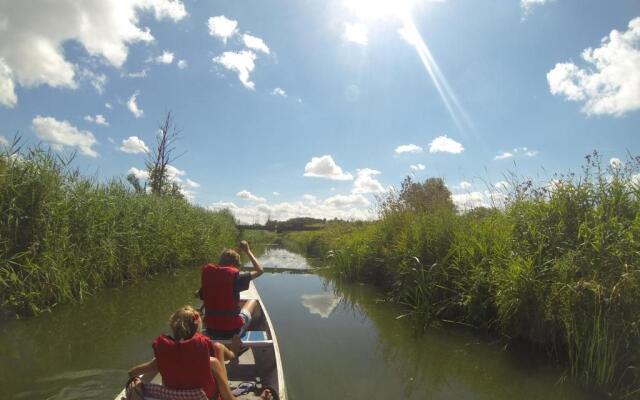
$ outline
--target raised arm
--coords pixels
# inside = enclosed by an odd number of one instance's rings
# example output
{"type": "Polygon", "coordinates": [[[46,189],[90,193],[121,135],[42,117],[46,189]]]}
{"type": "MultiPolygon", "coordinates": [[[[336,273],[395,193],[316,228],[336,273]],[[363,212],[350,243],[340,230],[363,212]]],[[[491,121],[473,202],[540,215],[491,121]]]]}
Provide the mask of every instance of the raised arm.
{"type": "Polygon", "coordinates": [[[246,253],[250,260],[253,266],[254,270],[250,272],[252,280],[262,275],[264,271],[262,267],[259,263],[256,258],[251,251],[248,242],[244,240],[240,242],[240,249],[246,253]]]}

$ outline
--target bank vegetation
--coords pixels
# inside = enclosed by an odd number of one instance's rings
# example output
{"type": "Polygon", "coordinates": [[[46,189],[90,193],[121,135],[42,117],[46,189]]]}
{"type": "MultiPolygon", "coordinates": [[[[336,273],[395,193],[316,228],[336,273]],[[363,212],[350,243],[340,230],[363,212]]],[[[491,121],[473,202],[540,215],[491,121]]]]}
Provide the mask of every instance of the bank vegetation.
{"type": "Polygon", "coordinates": [[[587,157],[582,173],[560,176],[544,185],[535,185],[532,181],[513,182],[501,206],[462,211],[455,208],[448,189],[440,179],[432,178],[422,183],[405,180],[400,189],[381,199],[378,220],[374,222],[334,223],[319,231],[290,233],[285,237],[312,255],[325,257],[337,275],[345,279],[374,283],[385,290],[390,300],[406,307],[405,318],[410,318],[422,329],[434,322],[467,326],[491,332],[509,344],[522,343],[567,366],[567,376],[603,393],[622,398],[640,398],[640,232],[640,158],[629,158],[624,164],[602,167],[599,156],[595,153],[587,157]]]}
{"type": "MultiPolygon", "coordinates": [[[[111,287],[174,268],[201,264],[218,254],[222,246],[232,246],[237,238],[234,217],[227,212],[214,212],[191,204],[183,198],[178,187],[166,179],[166,169],[150,172],[161,180],[156,180],[150,190],[140,186],[136,180],[113,179],[107,182],[84,176],[70,166],[71,157],[65,158],[36,146],[20,151],[17,143],[0,151],[0,317],[35,315],[60,303],[81,299],[105,287],[111,287]]],[[[162,166],[166,167],[166,160],[161,159],[162,166]]]]}

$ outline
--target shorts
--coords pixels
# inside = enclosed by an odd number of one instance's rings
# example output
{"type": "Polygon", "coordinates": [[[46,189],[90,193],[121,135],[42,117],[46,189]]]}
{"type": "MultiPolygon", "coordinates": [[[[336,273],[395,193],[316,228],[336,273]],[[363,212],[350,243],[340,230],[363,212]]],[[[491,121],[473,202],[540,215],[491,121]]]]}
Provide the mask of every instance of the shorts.
{"type": "Polygon", "coordinates": [[[246,310],[242,309],[239,313],[239,316],[243,319],[244,323],[243,324],[240,328],[238,332],[240,336],[243,336],[246,331],[248,331],[249,326],[251,322],[252,318],[251,314],[246,310]]]}
{"type": "Polygon", "coordinates": [[[236,334],[240,336],[244,335],[247,332],[252,319],[251,313],[243,309],[238,314],[243,321],[243,325],[239,328],[235,330],[215,330],[207,328],[205,332],[208,336],[215,340],[216,339],[221,340],[229,339],[236,334]]]}

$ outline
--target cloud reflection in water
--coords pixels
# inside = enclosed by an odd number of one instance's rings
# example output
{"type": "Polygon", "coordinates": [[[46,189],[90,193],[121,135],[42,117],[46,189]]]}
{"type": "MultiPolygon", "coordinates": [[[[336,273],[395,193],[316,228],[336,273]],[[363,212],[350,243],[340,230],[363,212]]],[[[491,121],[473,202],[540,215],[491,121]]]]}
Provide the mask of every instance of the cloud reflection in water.
{"type": "MultiPolygon", "coordinates": [[[[277,249],[268,249],[259,259],[261,265],[265,268],[295,269],[304,270],[311,268],[303,256],[290,252],[284,249],[275,248],[277,249]]],[[[250,267],[250,262],[246,265],[250,267]]]]}
{"type": "Polygon", "coordinates": [[[322,294],[305,294],[301,296],[302,300],[302,304],[309,309],[310,314],[317,314],[324,318],[328,318],[341,300],[332,293],[324,293],[322,294]]]}

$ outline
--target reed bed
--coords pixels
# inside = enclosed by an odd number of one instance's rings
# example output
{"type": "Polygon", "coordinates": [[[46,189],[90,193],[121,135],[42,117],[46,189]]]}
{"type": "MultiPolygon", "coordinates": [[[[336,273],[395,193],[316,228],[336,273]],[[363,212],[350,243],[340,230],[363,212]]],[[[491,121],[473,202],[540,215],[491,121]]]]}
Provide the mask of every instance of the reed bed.
{"type": "Polygon", "coordinates": [[[509,343],[524,343],[567,366],[567,376],[599,392],[619,398],[640,398],[640,225],[640,158],[629,158],[623,166],[603,168],[597,153],[587,157],[582,174],[559,176],[548,185],[538,186],[528,181],[513,185],[505,204],[498,208],[458,212],[445,205],[424,209],[383,202],[380,220],[355,227],[351,222],[329,225],[324,231],[287,234],[287,239],[317,255],[324,255],[336,274],[344,279],[372,282],[386,290],[389,299],[405,306],[407,316],[423,329],[433,322],[455,323],[493,332],[509,343]]]}
{"type": "Polygon", "coordinates": [[[51,152],[36,147],[14,154],[10,148],[0,154],[0,316],[15,317],[37,314],[63,302],[82,299],[105,287],[118,286],[126,282],[178,267],[197,265],[216,256],[222,247],[233,245],[237,237],[234,219],[228,212],[214,212],[190,204],[183,198],[136,193],[129,188],[128,183],[115,179],[105,183],[83,176],[69,166],[69,161],[51,152]]]}

